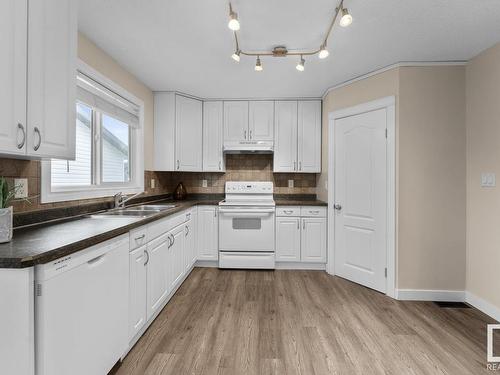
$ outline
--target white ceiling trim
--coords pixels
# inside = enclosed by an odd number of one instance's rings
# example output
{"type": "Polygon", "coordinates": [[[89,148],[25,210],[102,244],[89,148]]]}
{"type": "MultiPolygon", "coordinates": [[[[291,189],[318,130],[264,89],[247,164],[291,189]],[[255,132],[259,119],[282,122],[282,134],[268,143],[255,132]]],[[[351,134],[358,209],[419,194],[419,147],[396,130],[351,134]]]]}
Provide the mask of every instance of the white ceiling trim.
{"type": "Polygon", "coordinates": [[[161,90],[156,91],[152,91],[155,93],[165,92],[170,93],[174,93],[183,96],[202,101],[263,101],[270,100],[277,101],[284,100],[282,101],[291,100],[322,100],[322,97],[252,97],[230,98],[223,98],[211,97],[203,98],[199,96],[194,95],[185,93],[181,91],[173,90],[167,90],[165,91],[161,90]]]}
{"type": "Polygon", "coordinates": [[[385,72],[396,68],[405,67],[416,67],[439,66],[464,66],[469,62],[464,60],[465,61],[455,61],[415,62],[398,62],[370,72],[356,77],[352,79],[343,82],[327,89],[321,98],[322,100],[332,91],[349,85],[354,83],[368,78],[385,72]]]}

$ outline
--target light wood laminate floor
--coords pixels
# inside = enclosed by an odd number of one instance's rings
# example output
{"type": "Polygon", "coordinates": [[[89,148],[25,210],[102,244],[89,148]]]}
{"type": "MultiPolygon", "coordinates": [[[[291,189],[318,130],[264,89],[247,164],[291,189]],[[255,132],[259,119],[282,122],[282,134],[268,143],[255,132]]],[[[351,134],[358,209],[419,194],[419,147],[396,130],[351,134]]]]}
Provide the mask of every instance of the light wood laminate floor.
{"type": "Polygon", "coordinates": [[[155,321],[127,356],[115,373],[120,375],[187,374],[307,374],[490,374],[495,373],[486,369],[486,324],[495,322],[474,308],[460,309],[441,308],[430,302],[403,302],[393,300],[377,292],[320,271],[235,271],[196,267],[155,321]]]}

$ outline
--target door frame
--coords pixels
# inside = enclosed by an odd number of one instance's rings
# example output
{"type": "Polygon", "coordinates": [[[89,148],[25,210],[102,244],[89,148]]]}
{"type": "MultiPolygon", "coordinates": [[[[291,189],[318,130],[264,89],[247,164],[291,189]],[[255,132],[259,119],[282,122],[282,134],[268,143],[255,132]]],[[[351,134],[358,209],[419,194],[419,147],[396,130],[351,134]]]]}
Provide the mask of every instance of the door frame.
{"type": "Polygon", "coordinates": [[[386,295],[395,299],[396,273],[396,177],[395,173],[396,151],[396,112],[395,108],[396,100],[395,96],[382,97],[383,98],[328,113],[328,120],[328,208],[328,251],[327,272],[331,275],[335,275],[335,212],[334,208],[335,200],[335,176],[334,172],[335,160],[335,131],[336,121],[343,118],[368,112],[380,109],[386,109],[387,117],[387,146],[386,150],[387,184],[387,230],[386,237],[387,241],[386,258],[387,275],[386,282],[386,295]]]}

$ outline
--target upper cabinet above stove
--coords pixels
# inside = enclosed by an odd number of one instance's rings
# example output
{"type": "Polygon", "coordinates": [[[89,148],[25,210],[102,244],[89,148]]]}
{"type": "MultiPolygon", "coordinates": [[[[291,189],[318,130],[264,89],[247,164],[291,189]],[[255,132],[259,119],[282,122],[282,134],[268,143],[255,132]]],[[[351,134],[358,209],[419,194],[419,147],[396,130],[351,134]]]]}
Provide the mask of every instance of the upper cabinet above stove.
{"type": "Polygon", "coordinates": [[[75,155],[75,135],[77,35],[77,0],[6,0],[0,2],[0,46],[3,53],[0,58],[0,81],[2,85],[0,89],[0,154],[25,158],[55,158],[72,159],[75,155]]]}

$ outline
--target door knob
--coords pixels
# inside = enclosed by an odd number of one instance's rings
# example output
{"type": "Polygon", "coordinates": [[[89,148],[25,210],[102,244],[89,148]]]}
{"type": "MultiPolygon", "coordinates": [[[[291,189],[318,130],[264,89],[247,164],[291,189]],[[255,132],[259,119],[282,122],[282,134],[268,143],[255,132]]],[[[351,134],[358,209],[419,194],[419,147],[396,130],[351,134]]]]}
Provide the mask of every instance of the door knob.
{"type": "Polygon", "coordinates": [[[335,210],[340,211],[342,208],[343,207],[339,204],[335,204],[334,207],[335,210]]]}

